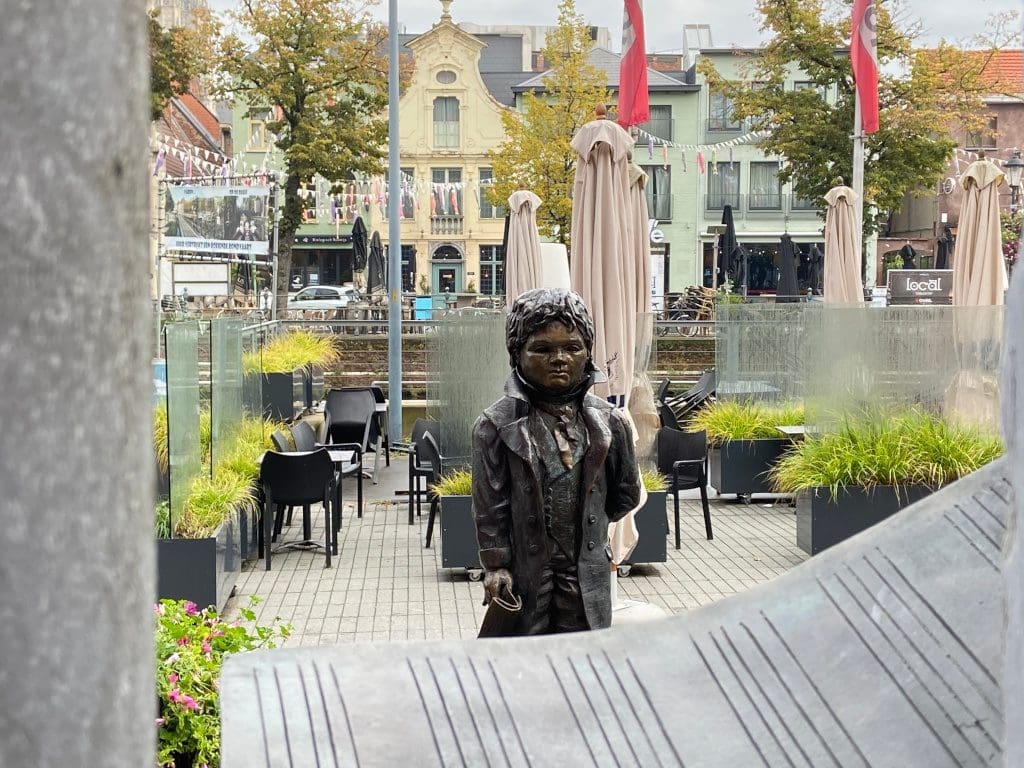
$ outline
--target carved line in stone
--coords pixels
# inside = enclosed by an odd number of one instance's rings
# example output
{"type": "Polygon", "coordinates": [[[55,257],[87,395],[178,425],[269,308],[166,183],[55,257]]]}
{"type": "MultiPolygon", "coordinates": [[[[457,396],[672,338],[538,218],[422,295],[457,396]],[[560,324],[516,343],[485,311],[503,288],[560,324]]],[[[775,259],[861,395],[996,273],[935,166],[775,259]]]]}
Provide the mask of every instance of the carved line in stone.
{"type": "MultiPolygon", "coordinates": [[[[601,656],[603,663],[618,690],[614,693],[606,689],[606,698],[611,702],[613,695],[618,695],[619,699],[627,705],[639,731],[644,737],[648,750],[660,766],[664,765],[659,754],[659,750],[655,744],[645,722],[646,718],[641,716],[631,691],[627,689],[624,681],[617,670],[617,664],[613,663],[606,651],[602,651],[601,656]]],[[[588,654],[588,659],[597,670],[593,660],[588,654]]],[[[638,764],[646,764],[637,757],[638,764]]],[[[602,687],[605,687],[602,680],[602,687]]]]}
{"type": "MultiPolygon", "coordinates": [[[[344,719],[351,749],[351,758],[356,768],[360,767],[360,761],[354,735],[354,730],[348,708],[333,664],[329,664],[329,669],[344,719]]],[[[321,690],[322,701],[326,713],[328,709],[321,671],[314,661],[314,667],[321,690]]],[[[331,734],[331,738],[336,763],[340,763],[330,722],[330,717],[328,716],[328,727],[331,734]]]]}
{"type": "Polygon", "coordinates": [[[760,745],[748,727],[746,721],[741,715],[732,697],[726,689],[723,683],[711,665],[709,660],[695,638],[691,635],[690,640],[720,692],[733,713],[739,725],[749,739],[752,745],[757,752],[766,768],[772,768],[760,745]]]}
{"type": "MultiPolygon", "coordinates": [[[[301,686],[304,704],[304,709],[308,723],[311,736],[310,741],[313,748],[315,763],[318,768],[320,768],[321,764],[315,725],[313,719],[313,712],[308,690],[306,683],[305,674],[302,666],[298,664],[297,669],[299,676],[299,681],[301,686]]],[[[324,711],[325,717],[328,724],[328,733],[330,736],[329,719],[329,715],[324,711]]]]}
{"type": "MultiPolygon", "coordinates": [[[[843,768],[843,764],[832,750],[824,734],[801,703],[794,689],[787,683],[786,678],[756,635],[746,622],[740,622],[739,626],[746,634],[748,639],[760,655],[762,663],[770,669],[776,681],[789,697],[792,704],[799,713],[821,745],[839,768],[843,768]]],[[[813,766],[813,762],[801,748],[802,754],[813,766]]],[[[795,737],[790,733],[791,738],[796,741],[795,737]]],[[[787,719],[783,719],[784,724],[787,719]]]]}
{"type": "MultiPolygon", "coordinates": [[[[591,655],[587,654],[585,658],[593,675],[601,689],[604,702],[611,702],[614,694],[624,695],[624,691],[611,691],[607,686],[591,655]]],[[[641,762],[635,750],[631,736],[622,720],[619,708],[611,707],[610,714],[614,716],[621,730],[623,739],[632,754],[634,764],[640,765],[641,762]]],[[[605,732],[601,716],[597,711],[588,692],[587,697],[595,716],[598,721],[603,733],[605,732]]],[[[585,693],[588,689],[584,684],[577,669],[575,660],[570,660],[581,688],[585,693]]]]}
{"type": "Polygon", "coordinates": [[[591,758],[591,764],[597,765],[597,757],[594,752],[590,742],[583,728],[578,714],[570,698],[564,683],[550,655],[546,655],[546,658],[573,717],[574,721],[591,758]]]}
{"type": "MultiPolygon", "coordinates": [[[[967,648],[959,636],[952,631],[947,623],[939,617],[940,624],[946,631],[942,636],[932,628],[921,613],[912,606],[907,598],[907,593],[884,575],[877,565],[866,556],[862,558],[903,607],[906,612],[933,642],[939,651],[939,658],[946,658],[961,674],[978,695],[992,711],[990,717],[1001,723],[1002,717],[998,705],[995,701],[999,695],[998,686],[986,686],[967,670],[954,651],[964,652],[967,648]],[[985,687],[992,689],[986,692],[985,687]]],[[[988,671],[979,665],[983,674],[988,674],[988,671]]],[[[929,609],[934,610],[929,604],[925,606],[929,609]]],[[[974,657],[968,653],[969,659],[974,657]]]]}
{"type": "MultiPolygon", "coordinates": [[[[449,662],[464,703],[465,707],[468,711],[473,729],[477,739],[480,745],[481,751],[489,767],[491,762],[486,743],[485,742],[475,713],[475,709],[470,702],[462,677],[460,674],[453,657],[449,657],[449,662]]],[[[447,703],[448,697],[441,692],[442,697],[447,703]]],[[[429,658],[426,660],[433,670],[433,667],[429,658]]]]}
{"type": "MultiPolygon", "coordinates": [[[[595,700],[591,693],[594,686],[584,682],[581,670],[576,659],[571,657],[567,660],[573,672],[580,690],[589,706],[594,719],[597,723],[608,747],[608,752],[615,760],[616,764],[623,764],[607,728],[606,723],[610,726],[613,720],[619,727],[621,741],[625,743],[632,754],[633,762],[637,763],[637,758],[632,746],[630,736],[620,718],[618,714],[618,710],[610,705],[610,699],[606,696],[595,700]],[[598,706],[598,702],[602,703],[607,716],[602,716],[598,706]]],[[[599,676],[591,661],[591,670],[599,685],[604,689],[599,676]]],[[[591,660],[588,654],[587,659],[591,660]]]]}
{"type": "Polygon", "coordinates": [[[975,541],[948,513],[943,513],[943,517],[984,560],[997,572],[1000,570],[999,565],[987,554],[981,549],[975,541]]]}
{"type": "Polygon", "coordinates": [[[499,727],[493,710],[491,706],[491,697],[484,693],[484,688],[480,678],[479,672],[473,659],[469,658],[467,661],[477,687],[481,693],[481,698],[485,707],[497,741],[500,748],[506,765],[511,765],[512,763],[499,727]]]}
{"type": "Polygon", "coordinates": [[[459,737],[455,722],[456,718],[453,714],[449,705],[449,699],[444,695],[444,691],[437,677],[437,672],[428,656],[424,660],[430,673],[431,679],[436,689],[437,695],[441,703],[459,755],[460,760],[464,768],[469,768],[463,748],[462,741],[459,737]]]}
{"type": "Polygon", "coordinates": [[[996,677],[954,631],[942,615],[932,605],[899,568],[881,549],[875,548],[881,556],[906,584],[913,593],[932,614],[966,655],[970,657],[992,684],[998,688],[999,684],[996,677]]]}
{"type": "Polygon", "coordinates": [[[529,756],[522,739],[517,722],[509,705],[502,685],[492,660],[488,660],[488,666],[495,683],[502,704],[508,716],[508,718],[523,756],[526,761],[528,768],[532,768],[532,763],[529,756]]]}
{"type": "Polygon", "coordinates": [[[435,725],[430,713],[429,706],[421,685],[420,680],[413,665],[411,659],[407,659],[407,664],[429,724],[432,738],[438,756],[439,764],[445,766],[445,760],[438,737],[438,729],[435,725]]]}
{"type": "MultiPolygon", "coordinates": [[[[1004,533],[1007,527],[1005,520],[998,515],[980,498],[974,496],[974,500],[979,507],[995,522],[1004,533]]],[[[1003,542],[1000,542],[999,547],[1001,552],[1003,548],[1003,542]]],[[[992,491],[991,495],[996,496],[997,500],[1000,497],[992,491]]]]}
{"type": "Polygon", "coordinates": [[[674,743],[670,735],[663,719],[651,700],[650,694],[637,673],[633,665],[632,658],[626,657],[625,662],[630,672],[633,681],[642,694],[649,710],[649,715],[655,719],[665,741],[668,745],[677,763],[680,768],[685,768],[685,764],[674,743]]]}
{"type": "Polygon", "coordinates": [[[285,747],[289,758],[289,762],[292,763],[292,749],[290,735],[288,727],[287,713],[284,701],[284,695],[282,687],[280,683],[279,668],[275,667],[273,671],[273,676],[278,705],[280,709],[281,715],[280,720],[283,726],[285,747]]]}
{"type": "MultiPolygon", "coordinates": [[[[840,604],[821,578],[816,579],[826,596],[877,663],[881,669],[892,681],[896,689],[904,698],[939,744],[947,753],[956,765],[963,765],[964,761],[943,738],[931,719],[918,705],[896,673],[882,657],[873,644],[865,637],[854,618],[840,604]]],[[[870,619],[869,613],[869,625],[874,627],[888,643],[906,669],[917,681],[921,688],[934,702],[935,698],[900,653],[898,649],[893,648],[890,640],[870,619]]],[[[835,578],[849,594],[849,589],[836,573],[835,578]]],[[[863,608],[850,593],[851,599],[862,612],[863,608]]],[[[952,721],[939,704],[938,707],[947,720],[952,721]]],[[[974,752],[973,745],[968,744],[974,752]]]]}
{"type": "Polygon", "coordinates": [[[777,745],[790,766],[796,765],[787,747],[784,743],[778,728],[769,722],[768,711],[772,714],[807,763],[812,763],[786,724],[784,718],[757,678],[747,664],[743,655],[739,652],[725,628],[720,626],[723,637],[739,664],[743,669],[767,706],[767,709],[758,703],[750,688],[743,678],[718,639],[711,633],[709,636],[739,684],[770,735],[777,745]]]}
{"type": "Polygon", "coordinates": [[[268,738],[268,733],[266,725],[266,719],[264,715],[263,698],[260,688],[258,669],[255,666],[252,670],[252,676],[256,694],[256,700],[260,721],[260,732],[263,738],[264,754],[266,758],[268,767],[270,765],[270,750],[268,738]]]}
{"type": "MultiPolygon", "coordinates": [[[[951,697],[953,702],[961,708],[967,716],[967,720],[978,723],[980,732],[997,751],[999,747],[998,739],[992,736],[982,724],[991,718],[993,713],[989,712],[983,714],[976,711],[954,687],[951,681],[933,664],[928,655],[915,641],[893,613],[881,602],[874,598],[874,594],[858,573],[847,565],[850,575],[858,582],[871,604],[883,613],[902,638],[903,644],[899,643],[887,632],[883,630],[880,621],[873,619],[878,630],[899,654],[899,647],[908,647],[917,654],[918,658],[951,697]]],[[[963,718],[957,717],[944,705],[948,700],[939,693],[934,693],[932,688],[925,682],[923,672],[919,674],[915,670],[915,675],[954,728],[963,732],[957,724],[965,722],[963,718]]],[[[851,587],[837,573],[837,578],[861,609],[870,617],[871,613],[855,596],[851,587]]],[[[908,667],[914,669],[910,657],[900,654],[901,658],[908,667]]],[[[949,654],[942,654],[937,658],[947,658],[949,654]]]]}
{"type": "MultiPolygon", "coordinates": [[[[1001,542],[987,532],[978,522],[973,515],[969,514],[961,505],[958,504],[953,507],[967,522],[971,526],[978,531],[982,538],[990,544],[991,548],[994,552],[995,557],[1001,556],[1001,542]]],[[[982,505],[978,504],[978,506],[984,509],[982,505]]]]}
{"type": "Polygon", "coordinates": [[[759,613],[802,676],[809,687],[817,696],[819,700],[854,750],[867,767],[871,764],[862,752],[854,739],[830,704],[817,684],[800,661],[798,657],[781,633],[764,612],[760,611],[759,613]]]}

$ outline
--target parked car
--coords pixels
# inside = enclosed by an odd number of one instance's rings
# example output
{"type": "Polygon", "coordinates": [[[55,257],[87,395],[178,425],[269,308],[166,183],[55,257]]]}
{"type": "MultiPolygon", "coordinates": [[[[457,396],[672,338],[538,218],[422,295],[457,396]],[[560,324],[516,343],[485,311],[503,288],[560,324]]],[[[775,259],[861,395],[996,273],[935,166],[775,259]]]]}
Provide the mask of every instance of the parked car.
{"type": "Polygon", "coordinates": [[[317,285],[304,288],[288,299],[288,310],[312,310],[337,309],[346,307],[349,303],[358,299],[358,291],[351,286],[317,285]]]}

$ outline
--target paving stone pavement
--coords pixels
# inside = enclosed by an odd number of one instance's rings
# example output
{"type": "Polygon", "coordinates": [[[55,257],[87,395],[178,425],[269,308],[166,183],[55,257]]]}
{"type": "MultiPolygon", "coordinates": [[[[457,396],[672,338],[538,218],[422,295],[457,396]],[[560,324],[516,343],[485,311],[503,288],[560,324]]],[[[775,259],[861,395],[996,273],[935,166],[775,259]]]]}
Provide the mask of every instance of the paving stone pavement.
{"type": "MultiPolygon", "coordinates": [[[[381,463],[377,485],[364,479],[364,518],[357,519],[354,508],[355,482],[346,478],[343,524],[339,540],[339,553],[330,569],[325,569],[323,550],[283,550],[272,557],[272,571],[266,571],[262,560],[246,563],[224,614],[233,620],[252,594],[261,598],[255,609],[258,624],[269,624],[277,618],[293,624],[288,646],[446,638],[474,638],[484,614],[481,583],[471,581],[465,571],[440,568],[440,525],[436,525],[431,549],[424,548],[428,505],[412,527],[408,525],[407,499],[395,495],[407,485],[406,455],[393,454],[390,468],[381,463]]],[[[681,494],[682,549],[674,550],[671,523],[671,496],[668,501],[670,521],[667,563],[634,566],[629,577],[617,579],[620,598],[649,602],[676,614],[766,582],[808,558],[796,545],[794,510],[784,502],[743,504],[710,496],[714,541],[706,541],[697,491],[681,494]]],[[[296,509],[291,528],[285,528],[279,542],[301,537],[301,510],[296,509]]],[[[314,538],[323,538],[322,511],[313,508],[314,538]]]]}

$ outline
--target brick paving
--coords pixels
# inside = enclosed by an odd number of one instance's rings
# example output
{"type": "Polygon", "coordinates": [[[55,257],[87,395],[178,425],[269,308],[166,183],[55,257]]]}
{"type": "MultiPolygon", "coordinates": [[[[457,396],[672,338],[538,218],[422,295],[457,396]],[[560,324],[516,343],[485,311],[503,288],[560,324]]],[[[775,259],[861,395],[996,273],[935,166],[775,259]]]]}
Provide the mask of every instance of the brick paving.
{"type": "MultiPolygon", "coordinates": [[[[232,619],[252,594],[262,599],[256,609],[258,623],[269,623],[277,617],[294,625],[289,646],[443,638],[473,638],[483,617],[481,584],[470,580],[465,571],[440,568],[440,526],[435,524],[433,547],[425,550],[426,508],[413,526],[408,526],[407,500],[394,494],[407,485],[406,455],[394,454],[389,469],[380,464],[378,485],[364,479],[365,511],[361,520],[354,513],[355,482],[347,478],[344,488],[346,502],[338,554],[331,569],[325,569],[323,550],[283,550],[272,557],[272,571],[266,572],[262,560],[246,563],[225,613],[232,619]]],[[[630,576],[617,579],[621,598],[648,602],[677,614],[768,581],[805,560],[807,556],[796,547],[794,510],[784,502],[742,504],[711,496],[714,541],[705,540],[699,499],[696,491],[681,494],[682,549],[674,550],[669,496],[670,527],[667,562],[633,566],[630,576]]],[[[296,510],[292,527],[284,529],[280,541],[301,537],[301,510],[296,510]]],[[[314,507],[314,537],[323,537],[322,514],[314,507]]]]}

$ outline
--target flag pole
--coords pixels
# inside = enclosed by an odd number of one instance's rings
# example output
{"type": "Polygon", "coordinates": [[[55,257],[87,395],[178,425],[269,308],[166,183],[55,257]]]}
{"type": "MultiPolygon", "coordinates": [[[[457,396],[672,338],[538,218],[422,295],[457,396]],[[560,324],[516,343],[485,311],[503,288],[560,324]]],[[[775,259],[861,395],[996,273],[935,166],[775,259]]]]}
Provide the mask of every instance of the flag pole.
{"type": "MultiPolygon", "coordinates": [[[[856,196],[855,210],[856,214],[855,239],[857,252],[862,260],[861,268],[864,285],[868,285],[869,271],[867,267],[867,259],[864,253],[863,224],[864,198],[863,190],[864,184],[864,136],[862,122],[861,99],[859,89],[855,89],[854,127],[853,131],[852,186],[856,196]]],[[[873,279],[874,271],[869,270],[873,279]]],[[[872,278],[871,284],[875,283],[872,278]]]]}

